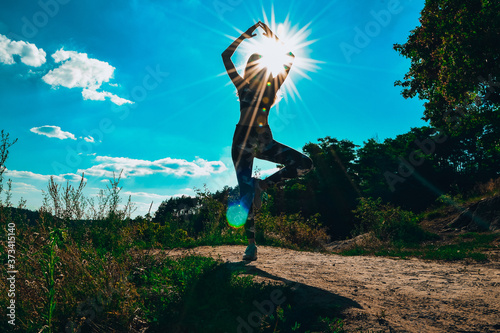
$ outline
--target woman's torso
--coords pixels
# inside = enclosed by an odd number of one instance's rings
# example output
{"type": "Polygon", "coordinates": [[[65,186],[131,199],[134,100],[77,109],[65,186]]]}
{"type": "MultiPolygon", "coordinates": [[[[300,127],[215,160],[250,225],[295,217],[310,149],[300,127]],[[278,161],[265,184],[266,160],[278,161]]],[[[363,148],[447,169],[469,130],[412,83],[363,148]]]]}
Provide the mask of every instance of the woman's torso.
{"type": "Polygon", "coordinates": [[[256,127],[267,126],[268,122],[269,110],[272,106],[275,100],[276,93],[273,82],[269,82],[262,88],[253,89],[248,83],[238,90],[238,94],[240,102],[240,118],[238,124],[243,125],[256,127]]]}

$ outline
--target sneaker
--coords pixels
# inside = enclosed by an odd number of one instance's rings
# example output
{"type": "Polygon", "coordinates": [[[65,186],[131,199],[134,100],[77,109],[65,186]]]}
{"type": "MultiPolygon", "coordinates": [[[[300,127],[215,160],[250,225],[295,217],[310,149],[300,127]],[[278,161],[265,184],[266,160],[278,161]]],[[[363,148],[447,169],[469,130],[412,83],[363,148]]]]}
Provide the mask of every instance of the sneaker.
{"type": "Polygon", "coordinates": [[[243,260],[253,261],[257,260],[257,248],[255,244],[249,244],[243,256],[243,260]]]}

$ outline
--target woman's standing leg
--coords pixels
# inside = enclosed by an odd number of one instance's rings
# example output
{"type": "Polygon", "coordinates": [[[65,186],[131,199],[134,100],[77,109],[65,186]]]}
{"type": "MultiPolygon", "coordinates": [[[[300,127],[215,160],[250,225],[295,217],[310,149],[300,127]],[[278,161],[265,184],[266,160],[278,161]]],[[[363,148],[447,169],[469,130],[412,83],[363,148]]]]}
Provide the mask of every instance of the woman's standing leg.
{"type": "Polygon", "coordinates": [[[248,213],[245,225],[245,230],[249,243],[255,243],[254,210],[253,212],[254,187],[254,180],[252,177],[252,173],[254,154],[253,146],[251,142],[253,138],[247,132],[248,127],[237,127],[233,140],[233,144],[231,152],[240,191],[240,202],[248,213]]]}
{"type": "Polygon", "coordinates": [[[254,185],[252,176],[253,160],[253,155],[246,153],[242,150],[238,151],[234,148],[232,153],[240,192],[240,204],[242,204],[248,212],[248,216],[245,225],[246,234],[250,242],[254,242],[255,237],[253,204],[254,192],[254,185]]]}
{"type": "Polygon", "coordinates": [[[257,248],[255,244],[255,232],[254,209],[253,205],[254,197],[254,179],[251,177],[253,164],[253,154],[233,144],[232,154],[233,162],[235,166],[240,192],[240,203],[248,212],[245,223],[245,230],[248,241],[248,245],[243,256],[243,260],[257,260],[257,248]]]}

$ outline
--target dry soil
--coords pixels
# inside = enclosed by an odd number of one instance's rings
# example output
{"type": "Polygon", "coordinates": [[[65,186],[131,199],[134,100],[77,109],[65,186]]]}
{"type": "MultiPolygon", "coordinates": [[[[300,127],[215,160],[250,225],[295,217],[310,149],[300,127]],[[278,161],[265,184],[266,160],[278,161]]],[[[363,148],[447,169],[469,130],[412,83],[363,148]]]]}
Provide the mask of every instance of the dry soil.
{"type": "Polygon", "coordinates": [[[349,257],[332,254],[296,251],[288,249],[258,246],[258,261],[244,263],[241,259],[245,246],[207,246],[186,250],[171,250],[168,255],[174,257],[189,254],[196,254],[220,259],[228,264],[246,267],[247,274],[254,275],[257,281],[270,281],[289,284],[295,291],[302,305],[307,304],[328,310],[336,311],[344,320],[346,332],[500,332],[500,264],[496,262],[481,263],[453,262],[437,262],[414,259],[398,259],[364,256],[355,256],[349,257]]]}

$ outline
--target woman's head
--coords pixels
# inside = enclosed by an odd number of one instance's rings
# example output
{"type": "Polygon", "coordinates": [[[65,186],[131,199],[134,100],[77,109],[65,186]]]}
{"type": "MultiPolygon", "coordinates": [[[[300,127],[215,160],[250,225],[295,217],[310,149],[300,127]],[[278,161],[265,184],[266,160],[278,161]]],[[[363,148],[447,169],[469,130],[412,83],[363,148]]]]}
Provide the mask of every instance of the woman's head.
{"type": "Polygon", "coordinates": [[[244,74],[244,78],[250,82],[252,82],[256,80],[261,80],[265,78],[266,74],[267,71],[265,67],[263,67],[259,66],[259,61],[262,57],[263,56],[257,53],[253,53],[249,58],[246,65],[244,74]]]}

